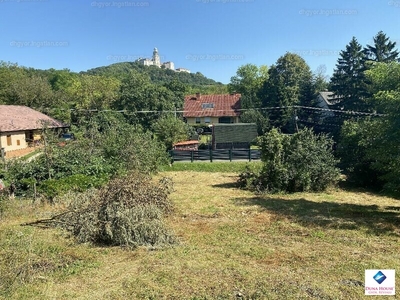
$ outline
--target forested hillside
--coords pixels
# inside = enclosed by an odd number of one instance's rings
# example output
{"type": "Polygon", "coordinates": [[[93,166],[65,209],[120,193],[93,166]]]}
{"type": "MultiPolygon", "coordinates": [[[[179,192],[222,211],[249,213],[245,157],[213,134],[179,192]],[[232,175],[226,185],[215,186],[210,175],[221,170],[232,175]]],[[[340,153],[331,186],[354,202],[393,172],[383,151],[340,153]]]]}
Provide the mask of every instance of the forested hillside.
{"type": "Polygon", "coordinates": [[[227,91],[226,85],[214,81],[199,73],[193,74],[178,72],[162,68],[143,66],[133,62],[119,63],[78,73],[66,69],[62,70],[49,69],[42,70],[20,66],[10,63],[0,62],[0,104],[17,105],[25,105],[46,113],[65,122],[71,122],[71,110],[122,110],[139,111],[143,110],[156,111],[163,111],[180,110],[183,106],[184,95],[200,92],[204,94],[223,93],[227,91]]]}
{"type": "Polygon", "coordinates": [[[221,86],[222,84],[206,77],[199,72],[195,73],[177,72],[169,69],[161,68],[154,66],[144,66],[136,62],[120,62],[122,63],[117,63],[106,66],[99,67],[91,69],[80,73],[91,75],[99,75],[113,77],[121,79],[128,73],[133,70],[142,73],[149,75],[150,78],[153,83],[158,83],[162,84],[177,80],[181,82],[190,86],[208,86],[217,85],[221,86]]]}

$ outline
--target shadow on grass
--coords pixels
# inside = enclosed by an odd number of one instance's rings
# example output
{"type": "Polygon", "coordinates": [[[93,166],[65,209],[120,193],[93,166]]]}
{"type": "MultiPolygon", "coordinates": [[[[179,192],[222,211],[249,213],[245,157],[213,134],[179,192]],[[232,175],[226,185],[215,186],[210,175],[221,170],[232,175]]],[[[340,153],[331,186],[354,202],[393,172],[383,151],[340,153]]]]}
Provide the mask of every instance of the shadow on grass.
{"type": "Polygon", "coordinates": [[[350,192],[359,193],[367,193],[373,195],[387,197],[394,198],[392,199],[400,200],[400,194],[398,193],[394,193],[386,192],[382,191],[382,187],[362,187],[353,182],[347,181],[348,180],[343,180],[338,183],[338,187],[343,190],[350,192]]]}
{"type": "Polygon", "coordinates": [[[212,185],[212,187],[217,188],[228,188],[226,189],[238,188],[240,187],[239,183],[235,182],[230,182],[226,183],[216,184],[212,185]]]}
{"type": "Polygon", "coordinates": [[[396,236],[400,236],[399,232],[400,226],[400,212],[399,207],[393,207],[391,206],[383,208],[376,205],[362,205],[345,203],[323,202],[314,202],[304,198],[296,199],[281,199],[267,196],[265,197],[241,198],[234,199],[235,204],[240,205],[258,205],[270,212],[282,217],[286,217],[304,226],[319,226],[327,228],[357,230],[357,229],[366,228],[368,233],[378,235],[386,234],[396,236]]]}

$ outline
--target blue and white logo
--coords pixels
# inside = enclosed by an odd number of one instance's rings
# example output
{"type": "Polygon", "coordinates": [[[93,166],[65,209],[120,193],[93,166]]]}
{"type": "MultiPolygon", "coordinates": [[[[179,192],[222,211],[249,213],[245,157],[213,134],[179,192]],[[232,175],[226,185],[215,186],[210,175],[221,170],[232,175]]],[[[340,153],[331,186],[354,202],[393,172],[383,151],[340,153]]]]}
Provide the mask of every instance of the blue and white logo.
{"type": "Polygon", "coordinates": [[[378,282],[380,284],[387,278],[381,271],[380,271],[376,273],[373,277],[377,283],[378,282]]]}

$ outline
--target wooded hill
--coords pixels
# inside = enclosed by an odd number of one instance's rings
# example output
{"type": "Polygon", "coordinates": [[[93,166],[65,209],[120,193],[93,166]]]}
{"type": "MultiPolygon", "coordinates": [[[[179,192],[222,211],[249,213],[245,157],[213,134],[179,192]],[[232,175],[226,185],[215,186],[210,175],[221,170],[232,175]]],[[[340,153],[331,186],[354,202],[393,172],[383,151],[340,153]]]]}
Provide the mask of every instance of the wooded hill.
{"type": "Polygon", "coordinates": [[[206,77],[200,73],[191,74],[182,72],[178,72],[153,66],[143,66],[134,62],[124,62],[101,67],[78,73],[67,69],[59,70],[53,69],[43,70],[18,66],[17,64],[8,63],[0,61],[0,104],[15,105],[24,105],[48,113],[52,116],[66,122],[70,122],[70,115],[61,112],[71,110],[123,110],[138,111],[142,110],[161,111],[167,111],[182,108],[184,96],[198,92],[205,94],[227,93],[227,86],[206,77]]]}
{"type": "Polygon", "coordinates": [[[152,82],[158,84],[158,83],[162,84],[177,80],[182,83],[186,84],[193,87],[196,86],[211,86],[215,85],[219,86],[223,86],[223,84],[215,81],[206,77],[199,72],[194,73],[178,72],[168,69],[162,67],[160,68],[156,66],[146,66],[142,65],[137,62],[120,62],[122,63],[117,63],[106,66],[103,66],[87,70],[86,72],[81,72],[82,74],[106,76],[113,77],[121,79],[128,73],[133,70],[142,73],[147,74],[150,78],[152,82]]]}

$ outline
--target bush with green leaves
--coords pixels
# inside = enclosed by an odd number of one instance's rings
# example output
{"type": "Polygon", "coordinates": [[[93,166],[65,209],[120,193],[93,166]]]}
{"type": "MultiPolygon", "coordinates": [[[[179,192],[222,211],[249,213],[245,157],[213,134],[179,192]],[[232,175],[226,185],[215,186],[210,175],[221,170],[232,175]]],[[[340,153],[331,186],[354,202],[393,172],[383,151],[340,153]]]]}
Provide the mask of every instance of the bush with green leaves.
{"type": "Polygon", "coordinates": [[[176,117],[172,115],[165,115],[159,119],[152,125],[152,129],[155,134],[160,141],[164,143],[165,147],[169,150],[172,150],[173,144],[182,141],[186,141],[194,132],[193,128],[181,120],[176,117]]]}
{"type": "Polygon", "coordinates": [[[33,196],[35,185],[46,198],[52,199],[70,189],[76,188],[76,183],[70,182],[77,176],[81,178],[80,191],[85,187],[97,186],[106,179],[116,174],[123,174],[132,170],[136,170],[148,174],[156,172],[160,166],[169,164],[169,157],[164,145],[152,136],[152,132],[146,132],[139,126],[130,125],[121,117],[117,118],[104,114],[86,120],[82,126],[82,133],[77,133],[78,139],[62,147],[53,139],[48,136],[48,141],[41,154],[31,161],[17,160],[7,160],[7,171],[3,171],[6,181],[15,183],[17,196],[33,196]]]}
{"type": "Polygon", "coordinates": [[[355,121],[345,121],[341,129],[339,141],[336,153],[340,159],[344,174],[347,176],[347,181],[357,186],[381,189],[384,183],[380,178],[383,173],[372,167],[377,160],[377,157],[367,156],[372,146],[370,142],[374,140],[379,136],[380,120],[367,118],[367,119],[355,121]]]}
{"type": "Polygon", "coordinates": [[[333,154],[332,147],[333,141],[324,135],[315,135],[311,129],[304,129],[292,135],[283,134],[276,129],[272,129],[270,132],[259,138],[259,145],[261,149],[261,157],[263,164],[262,171],[248,171],[240,175],[240,183],[245,187],[250,187],[258,191],[270,193],[285,192],[321,191],[337,183],[340,174],[339,170],[336,166],[337,162],[333,154]]]}

